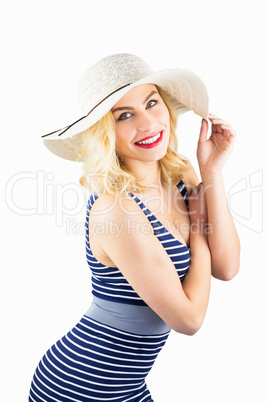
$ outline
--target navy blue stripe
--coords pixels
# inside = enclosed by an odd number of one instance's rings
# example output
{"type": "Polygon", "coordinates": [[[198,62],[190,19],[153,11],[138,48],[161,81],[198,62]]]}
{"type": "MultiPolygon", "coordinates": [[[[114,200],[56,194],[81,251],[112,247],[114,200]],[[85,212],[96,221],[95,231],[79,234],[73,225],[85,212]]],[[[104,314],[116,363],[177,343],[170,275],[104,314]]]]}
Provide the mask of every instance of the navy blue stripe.
{"type": "MultiPolygon", "coordinates": [[[[99,262],[93,255],[90,249],[88,234],[88,226],[90,209],[98,197],[96,194],[91,194],[88,202],[85,226],[86,238],[86,254],[87,262],[92,272],[92,291],[93,295],[106,300],[139,305],[146,305],[146,304],[133,289],[128,283],[120,271],[115,267],[109,267],[99,262]]],[[[190,250],[172,235],[141,201],[131,193],[129,193],[130,197],[137,203],[144,213],[154,229],[154,233],[166,251],[174,265],[181,280],[182,281],[189,267],[190,255],[190,250]]],[[[188,201],[186,188],[182,180],[177,185],[178,188],[188,207],[188,201]]]]}
{"type": "Polygon", "coordinates": [[[84,316],[71,331],[48,350],[39,364],[33,379],[29,398],[30,402],[74,401],[81,402],[95,402],[99,401],[116,402],[152,401],[150,394],[146,387],[145,380],[157,356],[166,342],[169,332],[162,335],[141,335],[131,334],[103,324],[84,316]]]}
{"type": "MultiPolygon", "coordinates": [[[[170,331],[159,335],[139,335],[123,331],[101,323],[84,315],[76,326],[50,348],[40,362],[33,378],[30,391],[29,402],[99,402],[152,402],[152,398],[146,386],[145,379],[152,367],[157,356],[163,347],[168,337],[170,331]]],[[[95,259],[91,252],[87,233],[90,209],[94,202],[98,197],[94,194],[89,197],[85,226],[86,232],[86,256],[88,264],[92,272],[92,291],[95,296],[106,300],[129,304],[146,305],[129,284],[121,273],[118,268],[105,266],[95,259]]],[[[190,253],[189,249],[175,238],[136,197],[132,195],[151,223],[155,234],[172,261],[182,281],[189,267],[190,253]]],[[[179,188],[186,201],[187,195],[184,184],[180,182],[179,188]]]]}

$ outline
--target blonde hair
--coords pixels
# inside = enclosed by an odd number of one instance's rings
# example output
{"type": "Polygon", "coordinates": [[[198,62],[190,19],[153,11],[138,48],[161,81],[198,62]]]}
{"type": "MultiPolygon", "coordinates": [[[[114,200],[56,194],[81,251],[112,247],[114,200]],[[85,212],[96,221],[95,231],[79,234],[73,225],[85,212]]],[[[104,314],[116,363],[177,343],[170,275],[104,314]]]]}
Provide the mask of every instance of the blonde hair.
{"type": "MultiPolygon", "coordinates": [[[[99,193],[106,192],[110,194],[122,193],[122,194],[133,191],[142,192],[147,188],[152,186],[144,186],[138,183],[139,181],[127,167],[122,162],[116,149],[115,142],[116,137],[115,134],[113,113],[110,110],[106,115],[91,127],[82,133],[82,149],[77,150],[79,154],[77,160],[86,155],[86,160],[82,168],[83,174],[79,180],[80,184],[86,188],[92,193],[99,193]]],[[[158,92],[166,105],[168,109],[170,117],[170,136],[167,151],[164,157],[159,160],[161,172],[161,179],[162,183],[173,183],[177,184],[182,177],[182,172],[189,169],[188,159],[177,152],[178,146],[178,142],[175,130],[176,128],[177,120],[172,103],[167,93],[162,89],[157,87],[158,92]]]]}

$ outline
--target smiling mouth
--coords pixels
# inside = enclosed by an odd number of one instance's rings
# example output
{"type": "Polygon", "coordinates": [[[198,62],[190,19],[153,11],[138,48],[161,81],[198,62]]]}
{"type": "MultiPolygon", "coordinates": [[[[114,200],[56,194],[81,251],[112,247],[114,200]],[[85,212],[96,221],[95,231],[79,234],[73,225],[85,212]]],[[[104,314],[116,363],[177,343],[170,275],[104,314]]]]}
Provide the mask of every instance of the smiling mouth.
{"type": "Polygon", "coordinates": [[[153,136],[147,137],[140,141],[133,143],[136,145],[141,147],[150,148],[150,147],[158,145],[161,141],[163,136],[163,130],[153,136]]]}

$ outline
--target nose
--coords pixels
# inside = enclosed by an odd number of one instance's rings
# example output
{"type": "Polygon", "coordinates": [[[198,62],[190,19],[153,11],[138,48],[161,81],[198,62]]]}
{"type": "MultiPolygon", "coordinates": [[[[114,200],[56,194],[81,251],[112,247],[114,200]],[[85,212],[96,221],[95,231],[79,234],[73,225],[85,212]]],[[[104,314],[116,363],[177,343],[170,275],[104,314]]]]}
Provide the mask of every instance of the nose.
{"type": "Polygon", "coordinates": [[[154,122],[152,117],[147,114],[149,113],[140,113],[136,121],[137,125],[136,127],[138,132],[149,132],[153,131],[154,122]]]}

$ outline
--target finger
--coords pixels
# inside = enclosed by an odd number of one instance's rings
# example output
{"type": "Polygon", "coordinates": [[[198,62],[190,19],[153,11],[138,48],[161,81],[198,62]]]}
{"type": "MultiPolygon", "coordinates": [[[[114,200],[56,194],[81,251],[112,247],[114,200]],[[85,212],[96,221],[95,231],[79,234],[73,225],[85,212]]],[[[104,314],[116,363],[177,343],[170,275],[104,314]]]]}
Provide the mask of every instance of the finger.
{"type": "Polygon", "coordinates": [[[217,133],[222,134],[236,136],[236,132],[232,127],[232,126],[225,123],[221,123],[223,124],[220,124],[216,126],[218,131],[217,132],[217,133]]]}
{"type": "Polygon", "coordinates": [[[202,119],[201,128],[200,130],[199,141],[197,142],[201,143],[206,141],[207,140],[208,126],[208,122],[204,119],[202,119]]]}
{"type": "Polygon", "coordinates": [[[197,191],[197,195],[199,195],[204,192],[203,182],[200,182],[196,187],[197,191]]]}
{"type": "Polygon", "coordinates": [[[212,123],[212,132],[215,133],[223,134],[227,135],[228,133],[232,135],[232,136],[236,136],[236,132],[230,124],[225,121],[221,119],[220,119],[216,121],[218,122],[213,123],[215,122],[212,123]]]}
{"type": "Polygon", "coordinates": [[[220,117],[214,114],[210,113],[209,112],[208,118],[210,119],[214,118],[218,118],[220,117]]]}
{"type": "Polygon", "coordinates": [[[213,125],[223,124],[227,125],[231,125],[230,126],[232,125],[228,122],[222,119],[221,118],[211,114],[209,115],[209,119],[213,125]]]}
{"type": "Polygon", "coordinates": [[[193,187],[191,194],[191,198],[194,199],[196,198],[201,191],[203,191],[203,184],[201,181],[197,186],[193,187]]]}
{"type": "Polygon", "coordinates": [[[211,120],[215,120],[215,121],[219,119],[220,119],[220,117],[214,114],[210,113],[208,117],[208,120],[213,121],[211,120]]]}
{"type": "Polygon", "coordinates": [[[192,189],[191,196],[192,201],[194,198],[195,200],[199,192],[199,185],[196,186],[192,189]]]}

